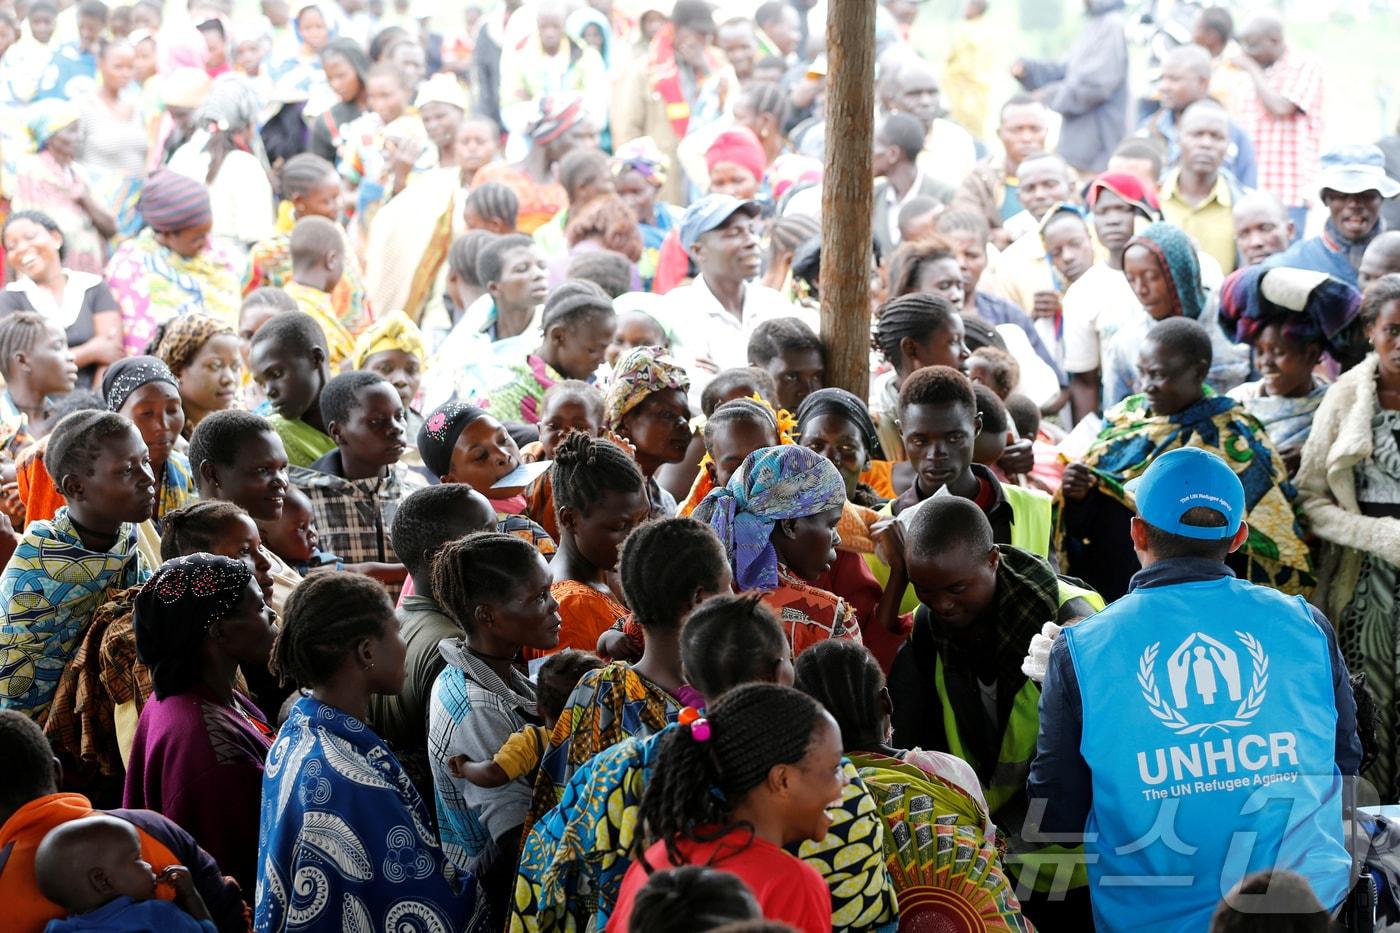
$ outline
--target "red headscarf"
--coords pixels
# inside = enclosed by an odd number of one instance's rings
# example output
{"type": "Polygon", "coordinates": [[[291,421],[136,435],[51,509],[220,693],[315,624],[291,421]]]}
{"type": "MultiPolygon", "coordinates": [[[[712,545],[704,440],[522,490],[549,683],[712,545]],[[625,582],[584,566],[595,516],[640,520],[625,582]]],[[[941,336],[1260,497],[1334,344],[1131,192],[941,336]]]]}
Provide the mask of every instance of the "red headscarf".
{"type": "Polygon", "coordinates": [[[720,134],[706,151],[706,165],[711,171],[719,162],[729,162],[749,170],[757,181],[762,181],[767,166],[765,153],[756,135],[746,127],[737,126],[720,134]]]}
{"type": "Polygon", "coordinates": [[[1158,219],[1161,215],[1160,204],[1155,193],[1147,189],[1141,180],[1134,175],[1118,172],[1101,173],[1090,183],[1087,194],[1087,202],[1091,209],[1096,202],[1099,192],[1106,189],[1134,206],[1152,219],[1158,219]]]}

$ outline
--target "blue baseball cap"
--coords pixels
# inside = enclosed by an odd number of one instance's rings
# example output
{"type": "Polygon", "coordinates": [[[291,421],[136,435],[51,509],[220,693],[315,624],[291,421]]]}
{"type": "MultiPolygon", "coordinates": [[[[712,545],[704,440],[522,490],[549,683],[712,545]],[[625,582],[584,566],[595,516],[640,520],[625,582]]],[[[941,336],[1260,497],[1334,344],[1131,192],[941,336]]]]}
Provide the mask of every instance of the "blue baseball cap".
{"type": "Polygon", "coordinates": [[[1201,540],[1219,540],[1231,538],[1238,530],[1245,513],[1245,499],[1242,483],[1230,465],[1217,455],[1198,448],[1187,447],[1173,450],[1158,457],[1141,476],[1126,484],[1125,488],[1135,496],[1139,518],[1166,533],[1201,540]],[[1207,527],[1184,524],[1181,519],[1186,512],[1199,506],[1219,511],[1226,519],[1225,526],[1207,527]]]}
{"type": "Polygon", "coordinates": [[[683,248],[689,251],[702,235],[721,226],[738,211],[744,211],[751,217],[757,216],[761,210],[759,202],[752,200],[740,200],[729,195],[713,194],[704,197],[689,206],[682,217],[679,229],[679,239],[683,248]]]}

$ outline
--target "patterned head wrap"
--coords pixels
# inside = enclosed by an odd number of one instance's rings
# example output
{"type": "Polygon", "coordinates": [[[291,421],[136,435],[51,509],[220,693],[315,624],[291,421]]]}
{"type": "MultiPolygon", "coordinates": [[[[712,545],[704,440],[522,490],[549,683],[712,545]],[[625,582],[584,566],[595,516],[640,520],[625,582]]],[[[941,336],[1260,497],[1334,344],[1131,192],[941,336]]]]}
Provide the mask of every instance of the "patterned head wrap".
{"type": "Polygon", "coordinates": [[[866,404],[851,392],[838,388],[824,388],[809,394],[799,406],[796,415],[798,437],[809,420],[829,414],[837,415],[846,419],[858,429],[869,457],[873,459],[884,459],[884,453],[878,437],[878,433],[866,404]]]}
{"type": "Polygon", "coordinates": [[[776,589],[778,558],[770,539],[775,522],[806,517],[845,506],[846,498],[845,484],[836,468],[823,456],[801,446],[781,446],[761,449],[750,454],[724,487],[713,489],[697,509],[694,517],[709,524],[723,542],[739,591],[776,589]]]}
{"type": "Polygon", "coordinates": [[[353,369],[362,369],[369,358],[377,353],[390,350],[400,350],[418,358],[421,367],[426,365],[426,355],[422,333],[415,323],[401,310],[395,310],[376,321],[357,338],[353,358],[353,369]]]}
{"type": "Polygon", "coordinates": [[[580,95],[573,94],[550,97],[546,96],[540,100],[540,110],[536,117],[525,129],[526,134],[533,144],[543,146],[553,142],[562,136],[580,122],[584,118],[583,99],[580,95]]]}
{"type": "Polygon", "coordinates": [[[256,126],[261,102],[259,95],[249,79],[236,73],[222,74],[212,82],[207,96],[194,115],[196,125],[210,129],[226,132],[256,126]]]}
{"type": "Polygon", "coordinates": [[[1135,176],[1125,173],[1106,173],[1099,174],[1090,184],[1086,196],[1086,202],[1091,209],[1095,204],[1100,192],[1106,190],[1115,194],[1136,208],[1149,218],[1155,220],[1161,217],[1160,204],[1156,195],[1147,189],[1143,182],[1135,176]]]}
{"type": "Polygon", "coordinates": [[[153,382],[164,382],[178,389],[178,381],[167,365],[161,360],[152,356],[124,357],[107,368],[102,381],[102,395],[110,411],[118,412],[133,393],[143,385],[153,382]]]}
{"type": "Polygon", "coordinates": [[[1140,246],[1151,252],[1172,281],[1178,309],[1183,316],[1193,319],[1199,319],[1206,299],[1201,285],[1200,268],[1195,249],[1189,238],[1180,228],[1166,222],[1157,222],[1150,225],[1140,234],[1129,240],[1125,247],[1140,246]]]}
{"type": "Polygon", "coordinates": [[[142,188],[137,207],[145,222],[157,233],[174,232],[213,223],[208,187],[200,182],[166,169],[159,169],[148,177],[142,188]]]}
{"type": "Polygon", "coordinates": [[[1280,323],[1286,336],[1300,343],[1318,343],[1336,356],[1350,344],[1350,326],[1356,321],[1362,300],[1361,293],[1347,283],[1321,272],[1291,268],[1265,268],[1257,265],[1238,270],[1227,277],[1221,288],[1219,313],[1222,328],[1237,341],[1253,345],[1260,332],[1273,323],[1280,323]]]}
{"type": "Polygon", "coordinates": [[[756,180],[762,181],[767,167],[766,155],[756,135],[748,127],[736,126],[718,135],[706,151],[705,156],[707,168],[713,170],[716,165],[722,162],[728,162],[739,166],[751,172],[756,180]]]}
{"type": "Polygon", "coordinates": [[[30,107],[28,128],[37,149],[43,150],[47,142],[56,134],[79,120],[79,111],[77,105],[64,99],[51,98],[37,102],[30,107]]]}
{"type": "Polygon", "coordinates": [[[459,436],[468,425],[487,414],[483,409],[462,402],[450,401],[440,406],[428,415],[417,436],[417,447],[425,465],[435,476],[442,477],[450,472],[452,451],[459,436]]]}
{"type": "Polygon", "coordinates": [[[616,431],[626,415],[654,393],[670,389],[688,390],[690,381],[685,369],[664,353],[659,347],[636,347],[619,360],[605,395],[606,428],[616,431]]]}
{"type": "Polygon", "coordinates": [[[196,312],[174,318],[164,325],[152,353],[167,365],[171,373],[178,378],[208,340],[219,335],[236,335],[235,329],[217,318],[196,312]]]}
{"type": "Polygon", "coordinates": [[[635,171],[655,187],[663,187],[667,177],[667,161],[651,137],[640,137],[618,147],[611,162],[613,177],[619,177],[629,171],[635,171]]]}
{"type": "Polygon", "coordinates": [[[201,664],[200,647],[210,626],[230,615],[238,604],[252,576],[252,570],[242,561],[207,553],[197,553],[165,562],[142,587],[135,600],[133,623],[138,658],[150,668],[156,696],[160,699],[186,691],[198,680],[201,664]]]}

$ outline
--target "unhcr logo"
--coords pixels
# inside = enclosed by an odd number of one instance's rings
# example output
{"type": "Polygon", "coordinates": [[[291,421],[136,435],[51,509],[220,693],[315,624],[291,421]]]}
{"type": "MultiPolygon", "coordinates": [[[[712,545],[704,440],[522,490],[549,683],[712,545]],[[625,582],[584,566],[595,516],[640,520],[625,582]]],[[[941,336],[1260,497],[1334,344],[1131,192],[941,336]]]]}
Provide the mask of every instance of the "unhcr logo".
{"type": "Polygon", "coordinates": [[[1164,661],[1168,694],[1165,698],[1159,688],[1157,676],[1161,641],[1147,646],[1140,657],[1138,681],[1143,697],[1154,717],[1178,735],[1207,735],[1216,730],[1226,734],[1233,728],[1245,726],[1257,715],[1265,698],[1268,681],[1268,657],[1259,641],[1250,634],[1236,631],[1236,636],[1249,662],[1250,679],[1248,690],[1244,688],[1240,653],[1230,646],[1202,632],[1191,633],[1164,661]]]}

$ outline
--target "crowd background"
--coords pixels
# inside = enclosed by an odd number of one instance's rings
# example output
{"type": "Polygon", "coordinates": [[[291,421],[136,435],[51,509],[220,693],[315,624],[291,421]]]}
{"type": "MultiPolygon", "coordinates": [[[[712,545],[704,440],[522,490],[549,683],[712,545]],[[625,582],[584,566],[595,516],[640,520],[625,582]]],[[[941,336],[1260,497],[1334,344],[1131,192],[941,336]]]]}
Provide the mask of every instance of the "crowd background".
{"type": "Polygon", "coordinates": [[[827,67],[823,0],[507,0],[434,6],[411,0],[0,1],[0,761],[0,903],[14,929],[922,930],[1237,930],[1400,922],[1399,876],[1384,810],[1400,793],[1400,136],[1385,63],[1397,13],[1348,5],[877,2],[868,386],[832,387],[820,322],[827,67]],[[1232,843],[1249,833],[1265,844],[1241,858],[1232,843]]]}

